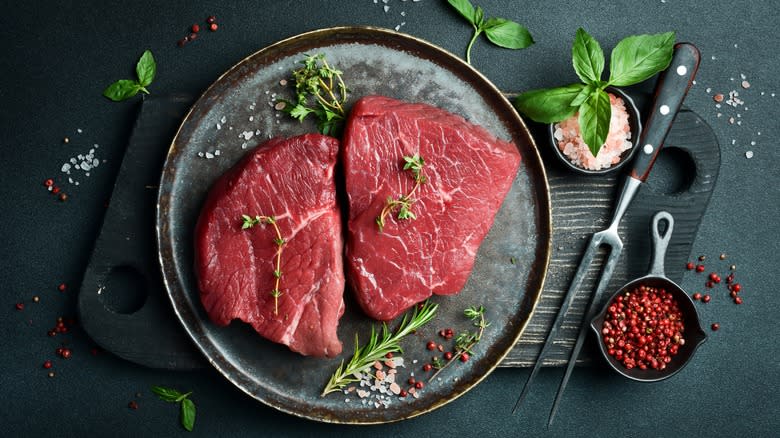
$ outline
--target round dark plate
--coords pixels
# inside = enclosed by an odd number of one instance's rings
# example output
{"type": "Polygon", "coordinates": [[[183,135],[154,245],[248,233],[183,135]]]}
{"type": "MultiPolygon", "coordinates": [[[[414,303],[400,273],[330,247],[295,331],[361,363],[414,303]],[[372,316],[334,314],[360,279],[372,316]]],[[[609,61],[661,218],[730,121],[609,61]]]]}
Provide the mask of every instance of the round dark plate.
{"type": "Polygon", "coordinates": [[[549,191],[542,162],[528,130],[505,97],[486,78],[455,56],[425,41],[387,30],[362,27],[344,27],[313,31],[278,42],[247,57],[219,78],[197,101],[184,120],[170,148],[161,179],[157,210],[157,233],[161,268],[174,311],[198,348],[221,374],[247,394],[284,412],[319,421],[364,424],[398,421],[428,412],[460,396],[487,376],[518,341],[540,297],[550,255],[551,221],[549,191]],[[275,98],[292,98],[291,86],[280,83],[306,54],[324,53],[329,63],[344,72],[344,78],[351,91],[350,103],[363,95],[376,94],[432,104],[461,115],[503,139],[514,141],[522,156],[521,168],[488,236],[480,248],[473,272],[463,291],[457,296],[432,298],[441,305],[434,321],[402,342],[406,366],[399,369],[399,382],[413,375],[427,384],[418,397],[391,397],[389,406],[377,408],[350,392],[319,396],[324,386],[342,359],[350,360],[356,333],[363,342],[378,323],[366,318],[346,291],[346,311],[337,330],[345,348],[340,358],[328,359],[303,357],[260,337],[246,324],[236,321],[226,328],[213,325],[201,305],[193,265],[193,231],[202,203],[212,183],[253,147],[266,138],[316,132],[313,122],[300,123],[271,108],[275,98]],[[469,362],[450,365],[434,381],[427,381],[421,365],[431,361],[432,354],[424,348],[427,341],[435,338],[451,348],[451,344],[436,335],[441,328],[452,328],[457,332],[474,328],[463,315],[464,308],[483,304],[490,324],[469,362]]]}

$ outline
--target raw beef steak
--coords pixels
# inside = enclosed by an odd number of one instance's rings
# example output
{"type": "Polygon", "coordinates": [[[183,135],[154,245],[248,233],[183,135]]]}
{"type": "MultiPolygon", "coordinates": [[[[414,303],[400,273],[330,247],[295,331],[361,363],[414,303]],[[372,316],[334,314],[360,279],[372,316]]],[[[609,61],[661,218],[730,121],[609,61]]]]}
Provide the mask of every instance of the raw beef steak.
{"type": "Polygon", "coordinates": [[[212,321],[218,325],[227,325],[234,319],[240,319],[248,323],[265,338],[288,346],[292,350],[305,355],[333,357],[343,350],[337,335],[337,326],[344,309],[343,243],[340,212],[337,204],[334,177],[334,167],[338,158],[339,142],[335,138],[312,134],[285,139],[277,138],[263,143],[218,180],[212,188],[201,212],[196,229],[196,267],[202,302],[212,321]],[[274,216],[285,243],[281,256],[281,272],[277,315],[272,294],[275,284],[276,232],[271,225],[262,223],[242,230],[242,215],[274,216]]]}
{"type": "Polygon", "coordinates": [[[362,308],[369,316],[381,320],[390,320],[433,294],[445,295],[459,293],[469,276],[479,247],[487,233],[516,175],[520,161],[519,152],[513,143],[499,140],[481,127],[471,124],[461,117],[425,104],[407,103],[381,96],[368,96],[359,100],[352,109],[346,126],[342,151],[349,206],[349,216],[346,258],[348,279],[362,308]],[[384,228],[380,233],[376,221],[389,197],[396,198],[409,193],[416,186],[412,172],[403,169],[405,156],[413,157],[416,153],[425,160],[423,174],[428,178],[413,195],[417,200],[410,209],[417,219],[399,220],[396,212],[387,218],[384,228]]]}

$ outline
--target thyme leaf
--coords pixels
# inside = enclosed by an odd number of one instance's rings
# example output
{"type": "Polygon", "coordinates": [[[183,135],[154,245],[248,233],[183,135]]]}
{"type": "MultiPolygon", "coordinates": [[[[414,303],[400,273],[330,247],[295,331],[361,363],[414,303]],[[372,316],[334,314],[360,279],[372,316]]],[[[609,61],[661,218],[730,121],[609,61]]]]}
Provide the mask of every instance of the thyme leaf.
{"type": "Polygon", "coordinates": [[[282,276],[281,265],[281,257],[286,240],[282,236],[275,217],[273,216],[257,215],[253,217],[245,214],[241,215],[242,223],[241,230],[247,230],[259,224],[266,224],[270,225],[275,229],[276,237],[272,240],[277,247],[275,255],[275,268],[273,272],[275,279],[275,287],[270,291],[270,295],[274,298],[274,315],[278,315],[278,299],[283,294],[280,288],[280,284],[282,276]]]}
{"type": "Polygon", "coordinates": [[[307,55],[300,62],[303,66],[293,70],[292,75],[296,96],[293,101],[278,99],[275,107],[279,110],[287,113],[296,120],[302,121],[311,115],[316,119],[318,130],[325,135],[338,136],[346,117],[344,106],[348,95],[348,90],[342,78],[343,72],[330,66],[327,61],[324,54],[307,55]]]}
{"type": "Polygon", "coordinates": [[[426,300],[422,305],[415,306],[411,314],[407,311],[395,332],[391,333],[386,323],[381,325],[381,336],[373,326],[367,343],[361,347],[356,332],[355,339],[355,351],[349,362],[345,364],[343,360],[329,380],[322,392],[321,396],[338,391],[351,383],[359,381],[357,374],[365,370],[377,361],[383,359],[387,353],[403,353],[400,342],[403,338],[431,321],[438,309],[438,305],[426,300]]]}
{"type": "Polygon", "coordinates": [[[416,184],[409,193],[405,195],[400,195],[397,199],[388,197],[380,214],[375,221],[377,224],[379,232],[383,232],[386,222],[387,216],[392,214],[397,211],[397,218],[400,220],[412,220],[417,219],[416,214],[411,210],[412,206],[417,200],[414,196],[421,185],[427,183],[428,179],[424,172],[425,160],[418,154],[414,154],[416,155],[403,157],[404,162],[403,170],[410,172],[416,184]]]}

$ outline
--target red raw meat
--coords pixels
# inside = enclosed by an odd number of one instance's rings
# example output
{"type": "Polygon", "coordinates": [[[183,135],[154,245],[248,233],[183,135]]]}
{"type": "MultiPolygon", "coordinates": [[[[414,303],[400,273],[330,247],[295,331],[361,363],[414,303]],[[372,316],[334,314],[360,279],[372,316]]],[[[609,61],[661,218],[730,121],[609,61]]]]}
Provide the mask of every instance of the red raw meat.
{"type": "Polygon", "coordinates": [[[339,149],[339,140],[316,133],[286,139],[276,138],[262,144],[219,179],[211,189],[198,221],[195,236],[196,267],[202,302],[213,323],[223,326],[237,318],[248,323],[265,338],[288,346],[292,350],[305,355],[334,357],[342,351],[342,345],[337,336],[338,321],[344,311],[343,243],[340,211],[337,203],[334,171],[339,149]],[[245,214],[274,216],[286,242],[281,257],[281,295],[278,300],[278,314],[274,314],[274,300],[273,296],[276,246],[274,228],[269,225],[259,225],[243,231],[241,217],[245,214]]]}
{"type": "Polygon", "coordinates": [[[483,128],[468,122],[461,117],[425,104],[407,103],[381,96],[368,96],[359,100],[351,111],[344,135],[342,153],[349,204],[347,252],[347,277],[360,305],[369,316],[381,320],[393,319],[415,304],[435,294],[443,295],[456,294],[463,288],[471,272],[477,252],[515,178],[520,162],[520,155],[514,143],[499,140],[483,128]],[[415,184],[410,172],[403,170],[403,157],[418,154],[425,160],[424,172],[429,180],[416,191],[418,200],[411,209],[418,219],[402,220],[388,217],[384,230],[379,232],[376,221],[388,198],[410,193],[415,184]]]}

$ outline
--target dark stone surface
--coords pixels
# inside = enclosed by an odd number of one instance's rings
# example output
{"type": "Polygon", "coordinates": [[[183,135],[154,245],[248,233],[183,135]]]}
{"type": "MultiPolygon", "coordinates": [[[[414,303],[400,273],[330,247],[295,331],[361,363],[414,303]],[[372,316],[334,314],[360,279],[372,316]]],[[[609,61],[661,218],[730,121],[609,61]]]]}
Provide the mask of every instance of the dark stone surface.
{"type": "MultiPolygon", "coordinates": [[[[509,412],[528,370],[500,368],[465,396],[429,414],[402,423],[366,428],[313,423],[277,412],[245,396],[214,371],[180,372],[153,370],[131,364],[107,353],[90,355],[91,341],[77,328],[51,339],[46,334],[60,315],[75,316],[76,296],[133,123],[138,104],[109,102],[99,94],[113,80],[132,76],[134,63],[146,47],[153,51],[160,67],[151,93],[199,93],[234,63],[263,46],[307,30],[343,24],[393,27],[405,22],[401,30],[460,54],[468,41],[470,27],[442,2],[389,0],[386,13],[382,1],[295,1],[214,5],[206,2],[79,2],[6,4],[0,17],[2,86],[0,111],[3,209],[0,248],[7,265],[0,272],[2,301],[0,390],[5,398],[0,417],[7,436],[167,436],[182,432],[176,407],[156,400],[148,388],[155,383],[192,391],[198,410],[196,435],[357,436],[379,434],[413,436],[479,433],[489,436],[546,435],[565,436],[771,436],[777,429],[778,348],[780,299],[774,288],[780,226],[774,218],[780,198],[777,137],[779,87],[776,24],[780,16],[774,1],[735,5],[731,2],[555,2],[480,1],[487,14],[516,19],[529,27],[538,44],[518,53],[493,47],[482,37],[474,46],[471,62],[504,91],[519,91],[575,81],[568,56],[575,29],[583,25],[608,51],[624,34],[678,30],[678,40],[694,42],[703,52],[702,67],[685,104],[711,124],[721,145],[721,169],[716,188],[694,245],[694,254],[705,254],[708,269],[722,272],[733,262],[746,304],[735,307],[722,287],[713,292],[713,302],[699,307],[705,323],[719,322],[721,326],[700,349],[694,363],[668,381],[647,385],[621,380],[603,365],[576,370],[551,430],[543,429],[561,369],[543,370],[523,409],[513,417],[509,412]],[[80,186],[69,185],[59,168],[72,157],[87,153],[97,143],[101,165],[87,178],[79,173],[80,186]],[[194,22],[202,22],[210,13],[218,16],[220,27],[217,33],[203,32],[197,40],[180,50],[175,44],[194,22]],[[711,95],[737,90],[745,105],[716,108],[711,95]],[[45,190],[41,182],[52,176],[71,197],[63,204],[45,190]],[[74,350],[71,360],[56,359],[54,351],[64,341],[74,350]],[[57,377],[50,378],[40,364],[52,359],[57,377]],[[749,90],[740,87],[742,73],[751,84],[749,90]],[[56,290],[61,281],[69,284],[65,293],[56,290]],[[139,402],[138,411],[126,407],[131,400],[139,402]],[[25,302],[24,311],[14,310],[17,302],[25,302]]],[[[690,291],[703,289],[703,277],[686,272],[681,286],[690,291]]],[[[662,186],[665,182],[650,175],[650,186],[662,186]]]]}

